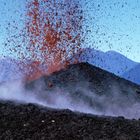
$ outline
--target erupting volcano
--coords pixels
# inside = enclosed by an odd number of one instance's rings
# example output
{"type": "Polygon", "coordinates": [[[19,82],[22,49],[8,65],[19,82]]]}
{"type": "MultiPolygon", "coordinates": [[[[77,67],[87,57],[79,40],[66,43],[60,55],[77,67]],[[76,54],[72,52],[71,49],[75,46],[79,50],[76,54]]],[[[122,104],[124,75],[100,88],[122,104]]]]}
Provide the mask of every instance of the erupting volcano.
{"type": "Polygon", "coordinates": [[[18,53],[19,58],[23,60],[22,66],[26,71],[26,79],[30,81],[39,77],[42,75],[47,75],[67,66],[67,65],[78,62],[78,58],[82,51],[81,46],[82,38],[82,22],[83,18],[82,9],[80,5],[77,1],[73,0],[72,1],[68,0],[62,0],[60,3],[56,0],[27,0],[26,5],[26,15],[25,26],[21,31],[19,37],[22,41],[21,40],[21,44],[17,44],[16,37],[8,39],[9,40],[14,41],[14,48],[9,50],[11,50],[18,53]],[[32,61],[30,64],[26,62],[27,59],[32,61]]]}

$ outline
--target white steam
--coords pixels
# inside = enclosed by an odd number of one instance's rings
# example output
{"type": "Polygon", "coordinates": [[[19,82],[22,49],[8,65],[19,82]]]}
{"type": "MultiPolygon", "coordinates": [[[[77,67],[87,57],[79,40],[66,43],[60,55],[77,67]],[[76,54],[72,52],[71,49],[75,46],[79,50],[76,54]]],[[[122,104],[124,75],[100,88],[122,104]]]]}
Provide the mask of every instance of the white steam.
{"type": "Polygon", "coordinates": [[[24,88],[24,86],[22,82],[18,80],[15,81],[11,81],[0,85],[0,99],[3,100],[8,100],[17,102],[22,103],[34,103],[48,107],[63,109],[69,109],[73,111],[77,111],[86,113],[90,113],[98,115],[120,116],[123,116],[130,119],[135,118],[137,119],[140,118],[140,103],[139,103],[134,99],[133,98],[131,103],[127,98],[127,97],[121,95],[118,90],[117,87],[112,87],[112,89],[113,95],[108,97],[109,96],[105,95],[100,96],[94,91],[90,91],[85,83],[85,87],[77,84],[77,88],[73,90],[76,91],[80,91],[82,95],[78,96],[77,96],[75,92],[75,97],[71,96],[72,92],[64,91],[60,90],[60,88],[56,88],[52,90],[48,90],[41,91],[43,83],[41,84],[32,91],[30,91],[24,88]],[[90,99],[91,103],[88,103],[90,99]]]}

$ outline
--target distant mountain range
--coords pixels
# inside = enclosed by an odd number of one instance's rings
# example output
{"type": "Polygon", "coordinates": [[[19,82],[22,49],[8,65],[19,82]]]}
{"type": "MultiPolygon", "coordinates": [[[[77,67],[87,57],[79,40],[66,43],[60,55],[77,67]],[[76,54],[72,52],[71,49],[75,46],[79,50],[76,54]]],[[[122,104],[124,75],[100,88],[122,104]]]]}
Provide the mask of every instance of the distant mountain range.
{"type": "Polygon", "coordinates": [[[98,67],[108,71],[115,74],[116,75],[131,81],[135,83],[140,84],[140,76],[138,76],[138,74],[140,71],[140,64],[129,59],[121,54],[114,51],[109,51],[104,53],[104,52],[90,48],[85,48],[80,58],[80,61],[85,62],[87,62],[98,67]]]}
{"type": "Polygon", "coordinates": [[[14,59],[8,58],[4,58],[6,59],[1,59],[0,62],[0,82],[14,79],[18,78],[20,74],[19,75],[18,61],[14,59]]]}

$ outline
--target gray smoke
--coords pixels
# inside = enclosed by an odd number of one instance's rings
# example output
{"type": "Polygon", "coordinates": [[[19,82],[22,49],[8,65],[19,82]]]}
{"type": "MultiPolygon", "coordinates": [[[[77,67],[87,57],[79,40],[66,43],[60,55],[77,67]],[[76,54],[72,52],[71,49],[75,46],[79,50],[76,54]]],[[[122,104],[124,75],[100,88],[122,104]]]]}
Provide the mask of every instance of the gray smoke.
{"type": "MultiPolygon", "coordinates": [[[[88,83],[81,83],[77,84],[75,89],[73,89],[73,93],[69,90],[63,90],[57,87],[52,90],[45,90],[45,86],[43,82],[41,80],[39,85],[39,83],[38,82],[38,86],[36,86],[34,90],[29,90],[25,89],[24,84],[19,80],[14,80],[16,81],[12,81],[4,83],[0,85],[0,99],[3,100],[8,100],[20,103],[33,103],[41,105],[48,107],[60,109],[69,109],[73,111],[96,114],[97,115],[118,116],[123,116],[126,118],[132,119],[133,118],[138,119],[140,116],[140,103],[139,103],[134,99],[130,102],[127,97],[121,95],[117,86],[112,87],[112,89],[113,95],[109,96],[107,94],[101,95],[96,94],[96,92],[92,90],[92,91],[88,89],[88,83]]],[[[68,87],[71,88],[73,87],[68,87]]]]}

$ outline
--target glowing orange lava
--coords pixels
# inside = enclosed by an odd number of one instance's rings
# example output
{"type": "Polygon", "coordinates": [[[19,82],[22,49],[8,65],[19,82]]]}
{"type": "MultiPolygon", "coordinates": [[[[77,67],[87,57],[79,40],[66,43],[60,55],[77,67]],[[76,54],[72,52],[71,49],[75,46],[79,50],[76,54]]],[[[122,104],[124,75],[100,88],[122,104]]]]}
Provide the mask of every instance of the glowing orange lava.
{"type": "MultiPolygon", "coordinates": [[[[43,75],[47,75],[66,67],[68,65],[72,63],[76,63],[80,60],[77,59],[81,52],[82,28],[82,11],[80,5],[74,0],[61,0],[63,1],[59,2],[56,0],[31,0],[27,2],[26,11],[26,20],[25,25],[24,32],[26,32],[26,38],[25,36],[23,42],[26,42],[27,47],[26,45],[25,51],[27,52],[26,54],[22,53],[22,58],[26,60],[26,56],[28,53],[28,55],[32,61],[32,63],[24,65],[25,66],[27,71],[26,75],[26,79],[30,81],[35,79],[43,75]]],[[[16,50],[20,55],[19,48],[19,44],[17,48],[16,46],[16,50]]]]}

